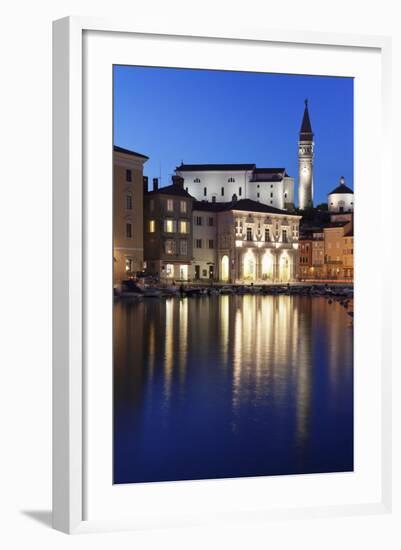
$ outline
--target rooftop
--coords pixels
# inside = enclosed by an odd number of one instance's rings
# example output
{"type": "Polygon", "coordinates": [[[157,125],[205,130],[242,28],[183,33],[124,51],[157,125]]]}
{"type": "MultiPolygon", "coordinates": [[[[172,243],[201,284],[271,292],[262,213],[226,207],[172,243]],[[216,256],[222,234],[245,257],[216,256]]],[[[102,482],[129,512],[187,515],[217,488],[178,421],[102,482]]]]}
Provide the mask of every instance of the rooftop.
{"type": "Polygon", "coordinates": [[[149,159],[149,157],[145,155],[138,153],[134,151],[130,150],[114,145],[113,150],[116,152],[118,152],[134,156],[146,159],[149,159]]]}
{"type": "Polygon", "coordinates": [[[191,171],[195,172],[204,171],[240,171],[255,170],[255,164],[182,164],[176,167],[177,172],[191,171]]]}
{"type": "Polygon", "coordinates": [[[302,122],[300,132],[300,140],[303,141],[303,140],[308,141],[312,139],[313,138],[313,134],[312,130],[311,125],[308,108],[308,100],[305,100],[305,108],[302,122]]]}
{"type": "Polygon", "coordinates": [[[349,221],[339,221],[337,222],[333,222],[329,223],[324,226],[324,229],[338,228],[343,227],[350,223],[349,221]]]}
{"type": "Polygon", "coordinates": [[[146,195],[156,195],[158,194],[174,196],[179,196],[188,198],[193,199],[193,197],[181,186],[176,184],[172,184],[167,186],[161,187],[156,190],[154,190],[146,192],[146,195]]]}
{"type": "Polygon", "coordinates": [[[211,211],[216,212],[235,210],[250,212],[257,212],[273,214],[278,214],[288,216],[296,215],[284,210],[283,210],[249,199],[241,199],[235,201],[225,202],[194,201],[193,210],[211,211]]]}
{"type": "Polygon", "coordinates": [[[354,194],[353,190],[348,187],[345,183],[345,177],[341,176],[339,181],[339,185],[333,190],[329,193],[329,195],[336,194],[354,194]]]}

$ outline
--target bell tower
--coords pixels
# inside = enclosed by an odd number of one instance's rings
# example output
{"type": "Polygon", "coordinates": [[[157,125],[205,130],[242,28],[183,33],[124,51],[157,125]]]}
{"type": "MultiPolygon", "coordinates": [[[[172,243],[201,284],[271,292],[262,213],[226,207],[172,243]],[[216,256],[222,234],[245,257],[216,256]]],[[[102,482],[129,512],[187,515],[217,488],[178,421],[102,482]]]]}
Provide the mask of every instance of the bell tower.
{"type": "Polygon", "coordinates": [[[310,121],[308,107],[308,101],[306,98],[304,112],[300,132],[298,144],[298,162],[299,166],[298,179],[298,205],[301,210],[313,207],[313,154],[314,147],[313,134],[310,121]]]}

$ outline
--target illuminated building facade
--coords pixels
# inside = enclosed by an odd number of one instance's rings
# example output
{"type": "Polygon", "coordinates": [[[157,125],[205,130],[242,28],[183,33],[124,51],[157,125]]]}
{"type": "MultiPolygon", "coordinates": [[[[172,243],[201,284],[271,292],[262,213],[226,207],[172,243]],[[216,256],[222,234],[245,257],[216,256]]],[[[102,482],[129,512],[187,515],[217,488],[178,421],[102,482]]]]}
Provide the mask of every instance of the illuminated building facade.
{"type": "Polygon", "coordinates": [[[328,209],[331,214],[337,213],[348,213],[354,211],[354,195],[353,190],[346,185],[344,177],[342,176],[339,181],[339,185],[328,194],[328,209]]]}
{"type": "Polygon", "coordinates": [[[333,221],[324,228],[326,278],[330,280],[353,280],[353,230],[351,222],[343,221],[333,221]]]}
{"type": "Polygon", "coordinates": [[[213,266],[214,277],[221,282],[233,283],[244,282],[265,283],[293,281],[297,279],[299,226],[300,217],[249,199],[237,200],[235,196],[233,202],[225,203],[195,202],[193,214],[194,251],[193,270],[194,279],[198,273],[211,275],[203,264],[205,256],[201,253],[203,242],[207,247],[207,241],[213,240],[217,245],[209,250],[208,264],[213,266]],[[209,226],[208,239],[202,239],[205,230],[203,223],[198,224],[200,219],[214,219],[212,232],[209,226]]]}
{"type": "Polygon", "coordinates": [[[293,210],[294,206],[294,179],[288,175],[285,168],[259,168],[254,164],[182,164],[176,168],[176,174],[184,178],[184,188],[198,201],[221,202],[229,202],[235,195],[239,199],[249,199],[269,205],[280,209],[293,210]]]}
{"type": "Polygon", "coordinates": [[[173,175],[173,184],[159,189],[157,179],[153,179],[153,190],[149,192],[147,188],[147,178],[144,178],[144,253],[147,272],[168,282],[174,280],[187,281],[190,276],[190,270],[192,259],[192,208],[193,198],[184,190],[182,178],[173,175]]]}

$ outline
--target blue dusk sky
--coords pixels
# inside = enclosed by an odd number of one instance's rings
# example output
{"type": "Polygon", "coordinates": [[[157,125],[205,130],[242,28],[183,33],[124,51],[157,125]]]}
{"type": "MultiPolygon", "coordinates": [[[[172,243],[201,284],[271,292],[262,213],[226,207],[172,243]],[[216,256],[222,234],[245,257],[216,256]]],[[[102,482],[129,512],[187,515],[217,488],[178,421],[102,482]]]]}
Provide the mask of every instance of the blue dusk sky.
{"type": "Polygon", "coordinates": [[[347,78],[201,70],[114,66],[114,144],[147,155],[149,159],[144,166],[144,175],[161,178],[161,185],[169,184],[175,167],[182,163],[254,163],[260,167],[285,167],[289,175],[295,177],[297,202],[297,143],[304,107],[304,99],[308,98],[309,110],[315,143],[314,178],[314,203],[326,202],[328,192],[337,185],[340,176],[344,176],[348,185],[353,188],[353,79],[347,78]]]}

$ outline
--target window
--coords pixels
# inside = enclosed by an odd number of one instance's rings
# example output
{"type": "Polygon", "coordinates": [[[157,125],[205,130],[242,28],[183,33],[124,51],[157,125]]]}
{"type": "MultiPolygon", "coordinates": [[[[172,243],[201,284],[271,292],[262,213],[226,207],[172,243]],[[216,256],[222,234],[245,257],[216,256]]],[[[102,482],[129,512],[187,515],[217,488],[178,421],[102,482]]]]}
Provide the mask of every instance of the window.
{"type": "Polygon", "coordinates": [[[173,277],[174,273],[174,265],[172,264],[167,264],[166,267],[166,276],[169,277],[173,277]]]}
{"type": "Polygon", "coordinates": [[[173,211],[174,205],[173,200],[171,199],[167,199],[167,210],[169,211],[173,211]]]}
{"type": "Polygon", "coordinates": [[[126,201],[125,202],[125,206],[126,210],[132,210],[132,196],[131,194],[127,194],[125,197],[126,201]]]}
{"type": "Polygon", "coordinates": [[[252,237],[252,228],[248,227],[247,228],[246,235],[246,239],[247,241],[251,241],[253,240],[252,237]]]}
{"type": "Polygon", "coordinates": [[[234,183],[235,181],[236,180],[232,177],[231,176],[228,180],[228,183],[234,183]]]}
{"type": "Polygon", "coordinates": [[[188,251],[188,247],[187,240],[185,239],[180,239],[180,255],[187,255],[188,251]]]}
{"type": "Polygon", "coordinates": [[[273,192],[271,192],[270,195],[271,198],[273,198],[273,192]]]}
{"type": "Polygon", "coordinates": [[[242,187],[239,187],[239,196],[242,196],[242,187]]]}
{"type": "Polygon", "coordinates": [[[202,226],[202,217],[200,216],[196,216],[195,221],[196,225],[198,226],[202,226]]]}
{"type": "Polygon", "coordinates": [[[212,202],[215,203],[216,201],[216,196],[213,196],[212,198],[212,202]]]}
{"type": "Polygon", "coordinates": [[[126,258],[125,261],[125,269],[127,273],[132,273],[134,270],[134,260],[131,258],[126,258]]]}
{"type": "Polygon", "coordinates": [[[214,247],[214,240],[212,239],[211,238],[208,242],[209,249],[213,249],[214,247]]]}
{"type": "Polygon", "coordinates": [[[151,199],[149,202],[149,207],[150,211],[152,211],[153,213],[154,209],[154,199],[151,199]]]}
{"type": "Polygon", "coordinates": [[[165,242],[165,253],[169,255],[170,255],[174,254],[175,244],[173,240],[171,239],[167,239],[165,242]]]}
{"type": "Polygon", "coordinates": [[[195,239],[195,248],[199,249],[202,248],[202,239],[195,239]]]}
{"type": "Polygon", "coordinates": [[[196,178],[192,181],[194,181],[194,183],[200,183],[201,180],[198,178],[196,178]]]}
{"type": "Polygon", "coordinates": [[[149,231],[150,233],[154,233],[155,231],[155,220],[150,220],[149,223],[149,231]]]}
{"type": "Polygon", "coordinates": [[[214,226],[214,219],[213,217],[209,217],[208,220],[208,224],[210,227],[214,226]]]}
{"type": "Polygon", "coordinates": [[[270,230],[269,228],[265,228],[265,242],[270,242],[270,230]]]}
{"type": "Polygon", "coordinates": [[[204,196],[207,196],[207,189],[208,188],[204,187],[204,196]]]}
{"type": "Polygon", "coordinates": [[[282,232],[282,242],[288,242],[287,234],[287,230],[283,229],[282,232]]]}
{"type": "Polygon", "coordinates": [[[127,222],[126,225],[126,238],[132,239],[132,224],[131,222],[127,222]]]}
{"type": "Polygon", "coordinates": [[[221,196],[224,196],[224,187],[221,187],[221,196]]]}
{"type": "Polygon", "coordinates": [[[260,194],[259,191],[257,194],[257,198],[260,198],[260,194]]]}
{"type": "Polygon", "coordinates": [[[180,201],[180,212],[182,213],[186,213],[187,211],[187,202],[185,201],[180,201]]]}
{"type": "Polygon", "coordinates": [[[169,233],[173,233],[174,231],[174,224],[173,220],[169,219],[170,220],[165,220],[165,232],[169,233]]]}
{"type": "Polygon", "coordinates": [[[180,233],[187,233],[188,231],[188,222],[185,220],[180,220],[179,225],[180,230],[179,228],[180,233]]]}
{"type": "Polygon", "coordinates": [[[132,182],[132,170],[128,169],[126,171],[126,181],[128,182],[132,182]]]}

